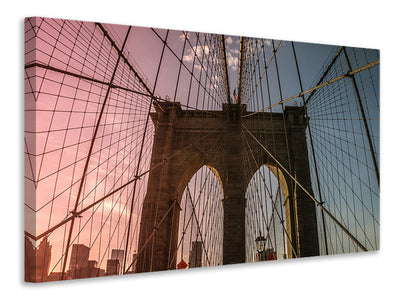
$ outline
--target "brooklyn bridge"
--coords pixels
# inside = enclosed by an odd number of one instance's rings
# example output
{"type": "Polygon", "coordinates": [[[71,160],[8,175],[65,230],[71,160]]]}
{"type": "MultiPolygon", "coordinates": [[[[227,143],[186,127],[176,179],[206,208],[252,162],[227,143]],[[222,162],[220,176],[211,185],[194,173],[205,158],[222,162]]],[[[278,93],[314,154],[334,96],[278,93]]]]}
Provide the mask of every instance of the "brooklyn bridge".
{"type": "Polygon", "coordinates": [[[26,18],[25,26],[25,281],[39,282],[190,268],[378,250],[380,246],[379,164],[379,50],[303,43],[278,40],[43,18],[26,18]]]}

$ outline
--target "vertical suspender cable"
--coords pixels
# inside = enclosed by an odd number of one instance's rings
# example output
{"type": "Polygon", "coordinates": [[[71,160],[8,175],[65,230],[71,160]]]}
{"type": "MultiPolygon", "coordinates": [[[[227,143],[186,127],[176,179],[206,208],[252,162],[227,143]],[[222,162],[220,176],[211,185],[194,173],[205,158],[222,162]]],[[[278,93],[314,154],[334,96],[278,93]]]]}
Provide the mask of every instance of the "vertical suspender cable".
{"type": "MultiPolygon", "coordinates": [[[[363,121],[370,149],[371,155],[373,162],[377,181],[378,185],[378,189],[380,186],[380,182],[379,169],[377,163],[370,133],[369,128],[367,123],[364,109],[362,104],[361,99],[356,81],[354,77],[354,73],[350,75],[356,95],[356,98],[359,106],[363,121]]],[[[348,65],[349,71],[350,72],[352,72],[352,69],[351,64],[349,60],[347,52],[345,47],[344,46],[343,50],[347,65],[348,65]]]]}
{"type": "MultiPolygon", "coordinates": [[[[126,260],[127,256],[129,239],[131,224],[132,217],[134,204],[137,181],[137,179],[134,183],[132,199],[129,219],[128,226],[128,228],[125,249],[123,267],[124,273],[125,273],[129,270],[125,270],[126,264],[126,260]]],[[[150,113],[154,98],[154,95],[151,99],[149,106],[144,130],[143,135],[140,151],[138,161],[135,178],[139,175],[140,166],[145,139],[148,124],[150,116],[150,113]]],[[[153,96],[154,94],[157,83],[159,73],[164,54],[166,43],[164,42],[162,51],[157,71],[157,76],[156,74],[155,83],[153,89],[153,96]]],[[[166,42],[168,36],[169,31],[168,30],[165,38],[166,42]]]]}
{"type": "Polygon", "coordinates": [[[111,85],[113,81],[121,59],[122,52],[124,48],[132,26],[129,26],[124,42],[120,51],[118,54],[118,58],[110,81],[110,85],[108,87],[102,106],[99,116],[91,142],[88,154],[82,175],[80,183],[78,192],[75,203],[74,210],[71,212],[74,217],[71,221],[71,223],[67,241],[64,262],[62,267],[61,280],[63,280],[65,275],[64,276],[68,256],[69,248],[71,240],[72,234],[75,218],[79,202],[80,196],[82,192],[83,185],[92,152],[94,144],[100,124],[111,88],[111,85]]]}

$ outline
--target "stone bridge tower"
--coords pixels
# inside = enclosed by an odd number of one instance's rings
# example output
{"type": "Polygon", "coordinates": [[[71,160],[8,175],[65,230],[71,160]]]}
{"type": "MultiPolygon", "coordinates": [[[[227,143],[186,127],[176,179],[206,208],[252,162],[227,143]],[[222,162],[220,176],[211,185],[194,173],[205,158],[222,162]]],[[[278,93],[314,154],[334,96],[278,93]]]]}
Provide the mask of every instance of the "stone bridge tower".
{"type": "MultiPolygon", "coordinates": [[[[181,103],[163,102],[155,106],[157,112],[150,114],[155,127],[155,132],[147,193],[143,206],[139,239],[139,249],[145,249],[137,258],[136,272],[164,270],[176,266],[175,250],[177,246],[180,206],[182,195],[187,183],[202,166],[206,165],[215,170],[221,183],[224,195],[223,204],[224,211],[223,254],[223,264],[245,263],[245,212],[246,202],[245,195],[248,183],[254,174],[262,165],[266,165],[277,177],[285,198],[286,229],[293,248],[299,257],[319,255],[319,250],[315,204],[277,165],[255,141],[242,129],[246,127],[285,168],[295,174],[296,178],[308,191],[312,191],[305,134],[306,121],[301,110],[297,107],[285,107],[284,113],[259,113],[246,118],[240,117],[245,110],[245,106],[240,104],[224,104],[222,111],[181,110],[181,103]],[[245,155],[246,148],[252,148],[252,163],[248,164],[245,155]]],[[[293,251],[288,251],[289,257],[293,257],[293,251]]]]}

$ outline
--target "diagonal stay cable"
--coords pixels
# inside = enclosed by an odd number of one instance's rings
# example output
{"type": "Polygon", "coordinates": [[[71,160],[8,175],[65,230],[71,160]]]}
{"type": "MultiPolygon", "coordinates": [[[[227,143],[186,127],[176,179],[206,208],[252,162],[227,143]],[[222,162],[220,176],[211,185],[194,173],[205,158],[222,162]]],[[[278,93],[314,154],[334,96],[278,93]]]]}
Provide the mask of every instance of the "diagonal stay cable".
{"type": "Polygon", "coordinates": [[[210,261],[208,255],[207,248],[206,250],[204,240],[203,238],[197,215],[195,212],[195,206],[193,202],[193,199],[190,192],[190,189],[188,189],[188,193],[191,205],[192,205],[192,209],[194,213],[194,219],[195,219],[198,231],[198,233],[200,236],[201,241],[203,248],[205,252],[206,258],[210,266],[210,261]]]}
{"type": "Polygon", "coordinates": [[[374,61],[354,70],[348,72],[342,75],[323,83],[312,88],[302,92],[296,95],[282,100],[272,105],[266,107],[255,112],[250,113],[242,116],[244,118],[259,113],[286,102],[302,96],[306,94],[314,91],[328,85],[338,81],[345,78],[353,76],[355,74],[373,67],[379,64],[381,60],[377,59],[379,60],[374,61]]]}
{"type": "MultiPolygon", "coordinates": [[[[82,190],[85,176],[88,168],[92,150],[93,150],[94,143],[96,139],[97,133],[100,125],[107,101],[109,95],[111,90],[110,85],[107,90],[97,122],[97,124],[93,136],[90,146],[86,162],[83,171],[76,199],[74,208],[72,212],[72,216],[74,217],[71,221],[70,228],[68,236],[66,253],[62,269],[62,279],[63,279],[65,271],[66,266],[70,243],[72,235],[73,227],[75,219],[80,197],[82,190]]],[[[113,82],[121,57],[123,51],[121,51],[115,66],[110,82],[113,82]]],[[[131,26],[128,29],[122,49],[123,50],[130,32],[131,26]]]]}
{"type": "MultiPolygon", "coordinates": [[[[123,49],[120,50],[108,33],[103,26],[99,23],[95,23],[99,28],[107,39],[111,44],[114,49],[118,52],[121,58],[128,67],[134,74],[137,79],[138,79],[140,83],[145,89],[148,94],[149,95],[158,103],[158,101],[154,94],[146,84],[143,79],[139,76],[138,72],[136,71],[122,52],[123,49]]],[[[163,111],[163,108],[159,105],[158,105],[162,111],[163,111]]],[[[121,47],[124,48],[124,46],[121,47]]]]}
{"type": "MultiPolygon", "coordinates": [[[[35,236],[25,230],[25,235],[36,241],[40,239],[53,231],[63,225],[67,223],[77,216],[78,216],[85,212],[89,209],[98,204],[127,186],[136,181],[141,179],[143,176],[157,168],[166,163],[166,161],[162,161],[151,168],[132,179],[127,182],[91,204],[80,210],[76,212],[76,214],[69,217],[54,226],[48,230],[37,236],[35,236]]],[[[215,132],[210,132],[182,149],[178,151],[165,159],[168,160],[176,156],[181,154],[181,152],[186,150],[215,132]]]]}
{"type": "Polygon", "coordinates": [[[175,199],[171,204],[169,208],[165,213],[160,221],[154,228],[152,232],[146,240],[142,247],[138,250],[137,254],[131,263],[125,269],[123,273],[126,274],[128,270],[132,267],[134,263],[142,252],[143,252],[147,245],[152,239],[152,238],[159,228],[163,223],[171,211],[173,207],[177,204],[178,204],[178,199],[175,199]]]}
{"type": "MultiPolygon", "coordinates": [[[[334,65],[340,54],[343,49],[343,47],[340,47],[333,58],[330,63],[327,67],[325,71],[320,78],[317,84],[316,84],[317,86],[321,84],[323,80],[327,75],[334,65]]],[[[312,91],[311,93],[305,101],[306,102],[302,105],[306,107],[309,101],[312,97],[314,95],[315,91],[312,91]]],[[[292,44],[293,46],[293,41],[292,44]]]]}
{"type": "MultiPolygon", "coordinates": [[[[359,109],[361,113],[364,126],[370,149],[371,157],[373,161],[378,187],[380,186],[380,180],[379,169],[375,155],[375,151],[373,145],[370,132],[366,118],[366,117],[363,105],[361,99],[358,86],[354,77],[355,76],[350,76],[354,89],[356,96],[357,102],[359,106],[359,109]]],[[[345,47],[343,50],[346,61],[348,67],[352,72],[352,67],[350,63],[346,49],[345,47]]]]}
{"type": "Polygon", "coordinates": [[[247,132],[261,147],[277,164],[284,172],[288,174],[291,179],[309,196],[311,200],[312,200],[339,226],[357,245],[359,247],[364,251],[367,251],[367,249],[348,231],[321,203],[312,196],[308,190],[304,188],[292,174],[288,171],[286,169],[265,147],[248,129],[242,122],[242,125],[247,132]]]}
{"type": "MultiPolygon", "coordinates": [[[[222,106],[222,104],[218,102],[216,98],[212,96],[205,86],[186,65],[186,64],[181,65],[186,69],[187,73],[188,71],[191,77],[192,76],[199,85],[200,88],[201,86],[205,94],[209,95],[209,96],[217,105],[222,106]]],[[[163,40],[161,36],[152,28],[152,30],[157,37],[163,42],[166,47],[176,59],[180,62],[181,60],[179,57],[175,52],[168,44],[167,42],[163,40]]],[[[206,69],[202,63],[201,65],[202,69],[206,69]]],[[[206,72],[205,74],[206,78],[209,78],[209,76],[206,72]]],[[[204,58],[204,55],[202,55],[202,58],[204,58]]],[[[203,52],[205,52],[204,49],[203,52]]]]}
{"type": "MultiPolygon", "coordinates": [[[[173,260],[177,255],[177,252],[180,246],[180,245],[184,243],[184,235],[192,220],[194,215],[196,214],[195,209],[198,205],[201,200],[200,198],[202,194],[201,195],[201,191],[193,203],[193,199],[190,194],[191,199],[190,199],[192,207],[192,211],[187,222],[183,222],[183,233],[177,245],[175,253],[173,253],[172,258],[169,264],[169,268],[171,268],[173,260]],[[194,203],[194,208],[193,206],[194,203]]],[[[225,130],[221,132],[222,135],[219,143],[217,151],[218,153],[222,151],[223,150],[223,146],[225,142],[225,136],[226,130],[225,130]]],[[[211,174],[209,172],[203,181],[200,187],[200,191],[204,190],[205,185],[211,174]]],[[[189,192],[189,186],[187,184],[186,188],[188,191],[186,194],[187,196],[189,192]]],[[[222,189],[222,187],[221,183],[217,180],[217,185],[219,185],[222,189]]],[[[185,209],[186,211],[186,206],[188,201],[186,199],[185,205],[185,209]]],[[[204,243],[203,242],[203,247],[205,247],[204,243]]],[[[210,265],[210,260],[208,260],[208,261],[210,265]]],[[[186,217],[186,213],[185,215],[184,219],[186,217]]],[[[199,229],[198,227],[199,231],[200,233],[200,227],[199,229]]]]}
{"type": "MultiPolygon", "coordinates": [[[[168,266],[170,268],[172,267],[173,259],[175,259],[180,246],[183,244],[184,238],[184,234],[182,234],[182,236],[180,239],[176,248],[176,250],[172,257],[168,266]]],[[[195,211],[193,208],[188,220],[183,222],[183,233],[185,233],[190,224],[190,222],[192,219],[195,213],[195,211]]],[[[206,181],[210,174],[207,174],[207,177],[205,178],[205,182],[202,183],[202,189],[206,183],[206,181]]],[[[196,201],[195,206],[197,206],[197,204],[200,200],[200,198],[201,194],[197,197],[196,201]]],[[[185,213],[184,218],[186,218],[186,214],[185,213]]],[[[186,210],[186,206],[185,204],[185,208],[186,210]]],[[[187,194],[188,196],[188,193],[187,194]]]]}
{"type": "MultiPolygon", "coordinates": [[[[133,189],[134,189],[131,205],[130,214],[128,224],[128,232],[126,238],[125,250],[123,264],[123,269],[125,269],[126,265],[126,261],[128,253],[127,253],[129,241],[129,237],[131,226],[135,196],[137,181],[136,182],[135,180],[133,189]]],[[[149,106],[147,115],[145,123],[145,126],[143,134],[142,141],[139,153],[139,157],[136,170],[136,176],[138,176],[139,172],[140,165],[141,163],[144,146],[145,137],[147,132],[148,123],[150,118],[150,113],[152,106],[153,102],[153,98],[152,98],[149,106]]],[[[156,87],[161,66],[164,57],[165,49],[165,45],[164,43],[161,53],[158,65],[155,81],[153,88],[153,94],[154,94],[156,87]]],[[[165,38],[165,42],[167,40],[169,32],[169,30],[168,30],[165,38]]]]}
{"type": "Polygon", "coordinates": [[[107,82],[94,78],[79,74],[48,65],[41,63],[37,62],[26,65],[24,68],[26,69],[35,68],[35,67],[44,69],[74,77],[91,82],[93,82],[113,88],[124,90],[130,92],[144,96],[151,97],[152,97],[157,101],[164,100],[163,98],[154,96],[150,93],[146,93],[136,90],[118,85],[114,84],[111,82],[107,82]]]}
{"type": "MultiPolygon", "coordinates": [[[[276,198],[275,201],[272,201],[272,210],[275,210],[279,219],[281,225],[286,235],[286,237],[293,251],[294,256],[297,257],[297,254],[289,234],[288,233],[284,225],[284,221],[276,207],[276,198]]],[[[246,142],[247,146],[248,149],[253,159],[253,164],[257,164],[254,156],[253,151],[246,136],[245,135],[243,129],[241,131],[242,135],[246,142]]],[[[265,178],[262,176],[263,181],[264,185],[265,188],[272,200],[272,194],[265,182],[265,178]]],[[[271,226],[270,222],[267,221],[269,220],[265,220],[267,223],[267,227],[271,226]]],[[[265,218],[264,213],[263,214],[263,218],[265,218]]],[[[270,234],[268,229],[268,235],[270,234]]]]}
{"type": "MultiPolygon", "coordinates": [[[[303,108],[310,142],[312,157],[313,157],[314,169],[316,176],[317,185],[318,193],[320,201],[321,202],[323,203],[320,182],[315,153],[314,145],[309,122],[309,118],[306,106],[306,102],[304,98],[304,95],[302,95],[303,108]]],[[[298,81],[301,93],[302,91],[303,93],[303,87],[296,53],[295,49],[294,44],[295,43],[291,42],[292,49],[296,67],[298,77],[298,81]]],[[[325,252],[328,256],[328,246],[326,232],[325,216],[323,212],[321,212],[323,231],[324,242],[325,248],[325,252]]],[[[335,56],[335,60],[336,58],[338,56],[335,56]]]]}
{"type": "MultiPolygon", "coordinates": [[[[268,68],[276,54],[282,42],[282,40],[280,40],[277,45],[275,49],[275,47],[273,47],[273,52],[269,59],[268,63],[266,64],[262,74],[259,77],[259,78],[245,104],[247,104],[251,99],[261,81],[261,80],[266,72],[267,72],[268,68]]],[[[265,43],[264,42],[265,40],[263,38],[263,43],[261,47],[263,50],[265,43]]],[[[258,57],[257,61],[257,65],[259,65],[258,63],[259,59],[258,57]]],[[[261,53],[261,48],[259,54],[260,55],[261,53]]],[[[262,51],[263,53],[265,52],[263,51],[262,51]]]]}

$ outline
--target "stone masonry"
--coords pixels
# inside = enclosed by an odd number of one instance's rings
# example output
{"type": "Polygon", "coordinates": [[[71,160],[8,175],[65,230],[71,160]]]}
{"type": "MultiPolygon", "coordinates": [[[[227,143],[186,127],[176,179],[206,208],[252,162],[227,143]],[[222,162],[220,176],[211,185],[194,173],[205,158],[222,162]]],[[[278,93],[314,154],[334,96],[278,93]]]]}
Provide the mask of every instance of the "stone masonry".
{"type": "Polygon", "coordinates": [[[218,173],[224,193],[224,199],[215,199],[223,202],[224,213],[223,252],[223,264],[245,263],[245,213],[246,201],[245,196],[247,185],[254,174],[262,165],[266,165],[276,176],[284,194],[285,204],[286,230],[288,234],[288,257],[294,257],[294,250],[298,257],[314,256],[319,255],[319,250],[315,204],[293,181],[243,128],[247,128],[263,145],[306,189],[312,193],[305,132],[306,128],[306,121],[301,110],[297,107],[285,107],[284,113],[259,113],[249,117],[242,118],[246,113],[246,106],[239,104],[224,104],[222,111],[182,110],[180,103],[164,102],[155,105],[156,112],[150,115],[155,126],[155,131],[147,193],[143,205],[139,241],[139,250],[144,249],[138,256],[136,272],[142,272],[175,269],[176,263],[175,250],[177,246],[180,208],[180,202],[185,187],[194,174],[204,165],[210,166],[218,173]]]}

